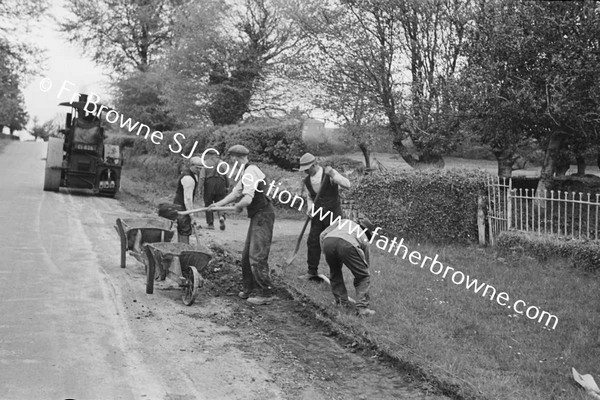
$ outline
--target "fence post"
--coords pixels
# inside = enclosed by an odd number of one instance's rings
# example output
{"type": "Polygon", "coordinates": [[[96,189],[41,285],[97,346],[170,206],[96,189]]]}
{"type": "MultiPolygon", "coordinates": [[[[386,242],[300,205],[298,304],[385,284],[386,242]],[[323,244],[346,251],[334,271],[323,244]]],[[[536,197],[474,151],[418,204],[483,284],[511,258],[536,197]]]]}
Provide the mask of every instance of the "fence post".
{"type": "Polygon", "coordinates": [[[512,199],[511,195],[512,189],[512,179],[510,179],[509,182],[509,187],[507,193],[506,199],[507,205],[507,230],[510,230],[512,227],[512,199]]]}
{"type": "Polygon", "coordinates": [[[477,223],[478,227],[479,245],[486,245],[486,237],[485,233],[486,229],[485,204],[485,200],[483,196],[479,194],[477,201],[478,206],[477,209],[477,223]]]}

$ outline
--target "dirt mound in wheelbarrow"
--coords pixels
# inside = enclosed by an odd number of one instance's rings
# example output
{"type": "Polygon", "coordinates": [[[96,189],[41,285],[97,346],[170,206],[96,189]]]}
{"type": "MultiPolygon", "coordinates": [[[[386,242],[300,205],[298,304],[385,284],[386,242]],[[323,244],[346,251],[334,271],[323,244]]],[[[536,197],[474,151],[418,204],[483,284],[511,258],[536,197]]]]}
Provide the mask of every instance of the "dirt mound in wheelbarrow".
{"type": "Polygon", "coordinates": [[[205,284],[206,288],[212,292],[215,296],[224,295],[231,295],[238,292],[241,287],[242,278],[241,269],[241,260],[234,258],[232,253],[217,245],[212,244],[209,247],[212,252],[212,258],[203,272],[202,270],[202,275],[207,281],[205,284]]]}

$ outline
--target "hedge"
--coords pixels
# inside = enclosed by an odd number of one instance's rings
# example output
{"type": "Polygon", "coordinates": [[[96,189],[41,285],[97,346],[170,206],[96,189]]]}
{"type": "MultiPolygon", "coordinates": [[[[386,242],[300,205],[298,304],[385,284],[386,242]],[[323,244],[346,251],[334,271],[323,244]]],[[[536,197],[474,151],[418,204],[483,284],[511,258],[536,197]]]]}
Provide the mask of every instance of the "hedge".
{"type": "Polygon", "coordinates": [[[348,193],[347,199],[354,201],[355,206],[359,212],[369,217],[373,223],[382,228],[392,235],[441,244],[450,243],[470,243],[478,240],[477,220],[477,196],[485,193],[485,173],[481,171],[450,169],[449,170],[411,171],[373,174],[366,177],[348,193]]]}
{"type": "Polygon", "coordinates": [[[302,138],[302,124],[294,121],[275,121],[269,122],[223,126],[214,132],[214,139],[211,144],[221,152],[225,151],[234,144],[242,144],[250,150],[250,161],[272,164],[288,170],[297,167],[299,157],[306,152],[306,146],[302,138]]]}
{"type": "Polygon", "coordinates": [[[597,271],[600,267],[600,245],[593,242],[576,239],[567,240],[545,235],[514,231],[504,231],[499,234],[497,244],[500,251],[504,253],[511,252],[517,250],[534,256],[538,259],[543,262],[550,258],[562,257],[567,260],[573,267],[588,271],[597,271]]]}

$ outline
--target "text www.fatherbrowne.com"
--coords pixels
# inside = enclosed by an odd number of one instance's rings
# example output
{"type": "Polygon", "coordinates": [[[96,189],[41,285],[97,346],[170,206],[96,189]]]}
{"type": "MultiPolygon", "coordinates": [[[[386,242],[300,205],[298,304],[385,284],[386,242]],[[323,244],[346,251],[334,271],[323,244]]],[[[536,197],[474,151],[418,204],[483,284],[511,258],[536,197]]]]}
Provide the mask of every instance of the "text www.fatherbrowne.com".
{"type": "MultiPolygon", "coordinates": [[[[403,238],[398,241],[396,236],[391,240],[387,237],[379,233],[383,229],[376,227],[369,241],[371,245],[376,238],[376,247],[396,256],[402,251],[402,260],[407,258],[410,263],[425,269],[430,260],[428,267],[431,273],[435,275],[441,275],[442,279],[449,278],[456,286],[465,284],[466,290],[472,290],[483,297],[489,296],[490,301],[495,301],[501,306],[507,307],[520,315],[525,315],[528,319],[535,320],[539,323],[545,323],[546,327],[550,326],[555,329],[559,319],[554,315],[535,306],[528,306],[524,300],[518,300],[511,303],[508,293],[504,292],[498,293],[495,287],[475,279],[452,267],[443,265],[438,259],[438,254],[433,259],[428,256],[423,257],[418,251],[409,252],[403,238]]],[[[356,234],[359,238],[366,234],[366,229],[362,229],[356,224],[350,224],[340,216],[335,217],[330,211],[325,212],[322,208],[315,209],[313,202],[307,213],[313,218],[318,217],[321,222],[328,217],[331,225],[336,224],[339,230],[348,224],[348,230],[350,234],[356,234]]],[[[281,182],[277,185],[272,181],[268,186],[266,195],[272,198],[276,198],[283,204],[290,204],[291,208],[298,202],[298,210],[302,211],[305,204],[303,196],[293,195],[287,190],[280,190],[281,182]]],[[[260,181],[266,184],[264,180],[253,182],[253,175],[244,173],[241,179],[244,184],[253,185],[257,191],[260,181]]],[[[216,168],[220,172],[225,174],[230,170],[236,170],[235,165],[233,169],[225,162],[221,161],[216,168]]],[[[207,149],[202,155],[202,160],[208,151],[219,153],[216,149],[207,149]]],[[[235,179],[239,179],[244,169],[240,169],[235,179]]],[[[208,168],[215,168],[210,166],[204,165],[208,168]]]]}
{"type": "MultiPolygon", "coordinates": [[[[397,256],[400,252],[403,260],[407,259],[413,265],[420,265],[420,268],[425,269],[430,261],[428,268],[433,275],[440,275],[444,279],[448,277],[456,285],[465,285],[466,289],[485,297],[489,296],[490,301],[495,301],[501,306],[514,310],[516,314],[524,315],[529,319],[542,323],[547,327],[555,329],[559,319],[554,315],[535,306],[528,306],[526,302],[522,300],[511,302],[508,292],[497,292],[496,288],[491,285],[479,281],[450,266],[444,266],[438,259],[438,253],[433,259],[428,256],[423,257],[418,251],[409,252],[408,248],[404,243],[404,237],[399,242],[395,236],[391,241],[385,236],[378,233],[382,228],[376,227],[370,240],[371,245],[377,236],[376,245],[379,249],[387,251],[397,256]]],[[[332,212],[323,213],[321,207],[317,210],[311,209],[313,219],[317,214],[321,221],[329,217],[331,224],[337,224],[339,230],[349,222],[347,220],[343,221],[339,216],[334,219],[332,212]]],[[[365,235],[366,229],[362,229],[357,225],[348,225],[349,234],[355,234],[359,237],[365,235]]]]}

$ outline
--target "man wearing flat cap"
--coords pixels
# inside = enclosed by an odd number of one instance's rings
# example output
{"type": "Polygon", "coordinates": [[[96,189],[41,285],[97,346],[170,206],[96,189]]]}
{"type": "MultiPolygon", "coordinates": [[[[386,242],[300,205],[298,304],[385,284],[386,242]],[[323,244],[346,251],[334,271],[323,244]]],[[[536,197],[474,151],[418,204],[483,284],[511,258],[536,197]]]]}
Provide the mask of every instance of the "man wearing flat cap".
{"type": "Polygon", "coordinates": [[[354,285],[356,293],[356,307],[358,316],[369,316],[376,313],[369,308],[369,292],[370,278],[369,267],[370,259],[369,246],[375,227],[367,217],[359,220],[358,227],[354,221],[343,219],[331,225],[321,233],[320,238],[321,244],[325,258],[330,268],[331,289],[337,305],[349,306],[349,300],[341,266],[346,265],[354,276],[354,285]]]}
{"type": "Polygon", "coordinates": [[[220,201],[214,203],[209,207],[220,207],[236,201],[236,211],[240,212],[246,207],[250,222],[241,261],[244,288],[239,297],[245,299],[249,302],[256,305],[270,304],[273,299],[273,290],[268,262],[275,218],[274,209],[270,199],[265,195],[265,189],[267,185],[265,180],[266,176],[256,165],[250,164],[248,158],[249,150],[241,145],[234,145],[228,150],[231,166],[236,165],[244,171],[242,177],[237,183],[230,194],[220,201]]]}
{"type": "Polygon", "coordinates": [[[350,188],[350,181],[330,166],[322,167],[316,162],[316,157],[309,153],[305,153],[300,159],[299,171],[305,171],[307,175],[303,181],[304,185],[309,192],[308,204],[309,216],[312,216],[311,225],[307,241],[308,254],[307,259],[308,269],[307,274],[301,277],[317,282],[322,280],[318,275],[318,269],[321,253],[321,249],[319,237],[322,232],[331,224],[331,219],[335,220],[338,216],[342,216],[341,203],[339,193],[339,187],[346,189],[350,188]],[[323,212],[314,214],[310,211],[317,211],[320,207],[323,212]],[[327,212],[331,213],[321,220],[318,216],[327,214],[327,212]],[[317,193],[319,196],[317,200],[317,193]]]}
{"type": "MultiPolygon", "coordinates": [[[[197,190],[199,173],[202,167],[202,158],[198,156],[194,156],[189,159],[188,164],[181,172],[179,177],[175,196],[173,202],[176,205],[180,206],[181,211],[190,210],[194,208],[194,201],[197,190]]],[[[196,219],[193,215],[179,215],[177,218],[178,241],[182,243],[189,243],[189,238],[192,233],[192,224],[200,226],[196,219]]]]}

